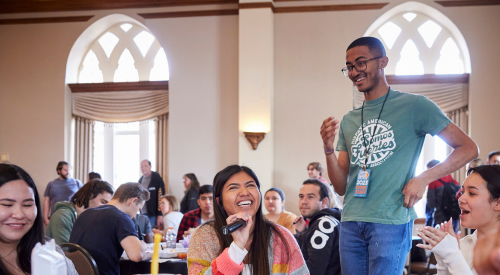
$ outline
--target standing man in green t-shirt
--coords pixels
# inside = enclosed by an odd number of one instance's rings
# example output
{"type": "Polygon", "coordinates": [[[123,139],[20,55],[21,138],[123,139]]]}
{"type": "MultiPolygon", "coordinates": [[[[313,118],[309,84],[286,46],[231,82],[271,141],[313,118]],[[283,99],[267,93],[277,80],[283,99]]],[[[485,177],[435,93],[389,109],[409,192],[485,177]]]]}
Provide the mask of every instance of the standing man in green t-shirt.
{"type": "Polygon", "coordinates": [[[365,99],[362,107],[354,109],[344,116],[341,123],[332,116],[324,120],[321,131],[327,162],[328,174],[334,188],[340,195],[345,195],[340,234],[340,254],[343,274],[402,274],[407,255],[411,247],[413,220],[417,217],[413,207],[422,197],[426,187],[429,183],[455,171],[479,155],[477,146],[461,129],[451,122],[436,104],[423,96],[399,92],[390,88],[385,77],[384,70],[389,61],[381,41],[373,37],[361,37],[350,44],[346,53],[346,67],[341,70],[364,95],[365,99]],[[444,162],[414,178],[414,172],[426,134],[437,135],[455,149],[444,162]],[[339,138],[337,144],[338,158],[334,153],[334,140],[338,133],[339,138]]]}

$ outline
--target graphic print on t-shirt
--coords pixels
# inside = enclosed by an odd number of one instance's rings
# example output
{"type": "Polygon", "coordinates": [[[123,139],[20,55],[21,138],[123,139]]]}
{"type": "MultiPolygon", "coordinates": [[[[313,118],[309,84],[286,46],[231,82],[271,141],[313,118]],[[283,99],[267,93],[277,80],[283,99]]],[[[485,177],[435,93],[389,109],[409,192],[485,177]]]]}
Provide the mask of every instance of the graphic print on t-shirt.
{"type": "Polygon", "coordinates": [[[363,166],[365,162],[366,150],[364,143],[367,145],[369,149],[367,167],[374,167],[380,165],[392,155],[393,155],[396,147],[396,143],[394,133],[390,124],[383,120],[379,120],[374,136],[372,141],[372,134],[377,123],[377,119],[373,119],[359,127],[352,140],[352,153],[351,164],[356,165],[363,166]],[[364,142],[362,133],[364,127],[364,142]]]}

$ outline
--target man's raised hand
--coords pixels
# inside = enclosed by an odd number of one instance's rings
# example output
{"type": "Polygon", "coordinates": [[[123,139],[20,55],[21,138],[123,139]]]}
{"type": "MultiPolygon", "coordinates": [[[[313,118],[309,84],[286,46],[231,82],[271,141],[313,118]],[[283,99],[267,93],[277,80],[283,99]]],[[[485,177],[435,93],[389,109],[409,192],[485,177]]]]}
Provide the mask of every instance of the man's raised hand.
{"type": "Polygon", "coordinates": [[[332,116],[333,117],[329,117],[323,121],[323,123],[321,127],[320,133],[322,137],[325,148],[325,149],[330,150],[334,149],[333,146],[333,142],[334,144],[335,137],[338,133],[338,128],[339,130],[340,124],[338,120],[337,120],[332,116]]]}

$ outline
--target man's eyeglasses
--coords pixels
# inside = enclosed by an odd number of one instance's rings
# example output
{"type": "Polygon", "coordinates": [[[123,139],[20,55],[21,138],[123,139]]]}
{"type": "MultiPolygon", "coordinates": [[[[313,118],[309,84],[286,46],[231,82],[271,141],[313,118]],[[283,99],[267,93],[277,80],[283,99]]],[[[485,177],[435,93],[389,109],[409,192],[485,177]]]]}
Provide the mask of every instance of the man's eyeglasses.
{"type": "Polygon", "coordinates": [[[377,57],[370,59],[361,61],[357,61],[354,65],[350,65],[345,67],[341,70],[346,77],[348,77],[349,72],[350,72],[355,68],[357,72],[360,72],[366,70],[367,66],[366,63],[369,61],[385,57],[383,56],[379,56],[381,57],[377,57]]]}

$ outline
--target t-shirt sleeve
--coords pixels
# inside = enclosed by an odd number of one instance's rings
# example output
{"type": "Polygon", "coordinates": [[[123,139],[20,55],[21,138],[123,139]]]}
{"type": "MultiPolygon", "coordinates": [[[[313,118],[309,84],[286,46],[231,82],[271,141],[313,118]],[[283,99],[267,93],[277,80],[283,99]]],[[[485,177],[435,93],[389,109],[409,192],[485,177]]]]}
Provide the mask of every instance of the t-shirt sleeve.
{"type": "Polygon", "coordinates": [[[127,237],[132,235],[137,237],[137,233],[133,222],[132,219],[128,218],[124,216],[120,216],[118,219],[115,227],[116,229],[118,240],[120,242],[127,237]]]}
{"type": "Polygon", "coordinates": [[[343,132],[343,124],[344,120],[342,120],[340,124],[338,136],[338,140],[336,148],[337,151],[347,151],[347,149],[343,132]]]}
{"type": "Polygon", "coordinates": [[[431,100],[424,96],[418,96],[415,102],[413,113],[414,129],[416,134],[420,136],[427,134],[429,134],[433,136],[437,134],[452,122],[437,105],[431,100]]]}
{"type": "Polygon", "coordinates": [[[44,197],[50,197],[51,182],[49,182],[46,188],[44,193],[44,197]]]}

